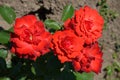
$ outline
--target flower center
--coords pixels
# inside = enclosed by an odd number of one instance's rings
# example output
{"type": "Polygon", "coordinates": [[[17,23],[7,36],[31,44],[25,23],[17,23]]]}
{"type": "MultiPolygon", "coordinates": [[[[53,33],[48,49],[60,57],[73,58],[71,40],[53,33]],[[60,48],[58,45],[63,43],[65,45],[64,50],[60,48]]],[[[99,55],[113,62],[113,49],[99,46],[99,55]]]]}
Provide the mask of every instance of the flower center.
{"type": "Polygon", "coordinates": [[[33,36],[31,34],[29,38],[31,41],[33,40],[33,36]]]}
{"type": "Polygon", "coordinates": [[[67,49],[72,49],[73,47],[73,42],[72,44],[73,40],[72,42],[73,38],[71,37],[65,37],[62,41],[61,43],[64,48],[67,49]]]}
{"type": "Polygon", "coordinates": [[[93,25],[91,21],[85,20],[85,25],[87,30],[90,31],[92,29],[93,25]]]}

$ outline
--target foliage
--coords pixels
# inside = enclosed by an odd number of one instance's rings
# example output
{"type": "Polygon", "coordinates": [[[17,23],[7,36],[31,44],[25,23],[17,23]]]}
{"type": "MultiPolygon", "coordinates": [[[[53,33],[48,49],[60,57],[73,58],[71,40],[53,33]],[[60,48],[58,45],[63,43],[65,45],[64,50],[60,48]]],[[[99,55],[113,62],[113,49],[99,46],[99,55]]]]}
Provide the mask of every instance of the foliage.
{"type": "Polygon", "coordinates": [[[74,72],[74,73],[76,76],[76,80],[93,80],[93,73],[85,73],[85,72],[81,74],[77,73],[79,72],[74,72]],[[88,76],[89,76],[89,77],[88,78],[88,76]]]}
{"type": "Polygon", "coordinates": [[[66,7],[65,5],[63,12],[61,20],[64,21],[68,20],[67,19],[72,17],[74,13],[74,7],[73,9],[72,5],[67,5],[66,7]]]}
{"type": "Polygon", "coordinates": [[[10,24],[12,24],[16,17],[16,15],[13,9],[7,6],[3,5],[4,6],[0,6],[0,14],[3,18],[4,20],[10,24]]]}
{"type": "Polygon", "coordinates": [[[9,42],[10,34],[8,31],[2,30],[0,32],[0,42],[1,44],[5,44],[9,42]]]}
{"type": "Polygon", "coordinates": [[[48,19],[44,21],[45,24],[47,28],[51,31],[53,31],[61,29],[61,28],[60,24],[53,20],[48,19]]]}

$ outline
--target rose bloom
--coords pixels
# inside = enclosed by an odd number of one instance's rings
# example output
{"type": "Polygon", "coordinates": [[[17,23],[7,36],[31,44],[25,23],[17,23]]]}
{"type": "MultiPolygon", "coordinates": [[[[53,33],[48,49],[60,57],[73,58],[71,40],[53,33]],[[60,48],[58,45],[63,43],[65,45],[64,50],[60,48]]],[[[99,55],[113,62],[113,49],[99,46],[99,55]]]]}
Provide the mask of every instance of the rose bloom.
{"type": "Polygon", "coordinates": [[[15,54],[21,58],[28,58],[32,60],[36,60],[36,58],[48,52],[49,51],[49,47],[51,38],[51,34],[45,30],[44,25],[41,21],[38,21],[36,17],[33,15],[26,15],[28,16],[24,16],[20,18],[17,18],[15,21],[14,29],[14,33],[11,33],[11,37],[10,40],[12,44],[11,52],[15,53],[15,54]]]}
{"type": "Polygon", "coordinates": [[[91,8],[87,6],[83,7],[85,8],[80,8],[80,9],[75,11],[75,14],[72,19],[69,19],[65,21],[64,26],[65,29],[70,29],[74,30],[77,35],[79,36],[83,36],[85,39],[85,43],[90,44],[93,42],[97,41],[97,39],[101,36],[104,23],[104,21],[102,17],[96,10],[91,8]]]}
{"type": "Polygon", "coordinates": [[[76,57],[79,53],[83,47],[84,42],[83,38],[76,36],[74,32],[71,30],[65,30],[63,31],[58,31],[53,34],[51,44],[51,48],[53,49],[54,53],[54,54],[58,56],[58,58],[61,62],[62,63],[69,61],[73,61],[71,60],[76,57]]]}
{"type": "Polygon", "coordinates": [[[80,71],[91,72],[92,71],[98,74],[101,70],[102,62],[103,62],[102,57],[103,54],[100,49],[98,45],[98,43],[95,43],[89,46],[87,46],[84,48],[83,49],[79,55],[74,61],[73,59],[73,64],[74,68],[76,71],[80,71]]]}

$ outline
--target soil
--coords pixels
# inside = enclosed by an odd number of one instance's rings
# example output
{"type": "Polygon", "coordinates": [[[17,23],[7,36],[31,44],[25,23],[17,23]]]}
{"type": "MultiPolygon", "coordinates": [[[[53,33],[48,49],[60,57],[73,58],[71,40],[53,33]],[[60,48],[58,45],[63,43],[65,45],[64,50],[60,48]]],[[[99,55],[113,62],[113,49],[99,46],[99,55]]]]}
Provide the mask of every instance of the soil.
{"type": "MultiPolygon", "coordinates": [[[[18,18],[19,17],[20,17],[27,14],[34,14],[38,16],[41,20],[50,19],[56,20],[56,21],[60,22],[62,14],[63,7],[68,4],[72,4],[75,9],[79,9],[81,7],[85,5],[88,5],[93,8],[98,10],[98,7],[97,9],[96,5],[99,0],[0,0],[0,5],[4,5],[3,4],[7,5],[11,7],[16,10],[15,11],[18,18]]],[[[117,17],[114,21],[110,21],[108,24],[108,26],[106,30],[103,30],[103,35],[101,39],[99,41],[102,46],[102,50],[104,54],[103,55],[103,60],[104,60],[102,68],[101,73],[97,75],[95,75],[94,80],[102,80],[104,79],[104,75],[105,75],[104,69],[106,66],[111,64],[113,60],[112,58],[112,54],[115,53],[116,47],[116,42],[120,47],[120,36],[119,38],[120,32],[120,17],[119,15],[119,17],[117,17]]],[[[120,15],[120,5],[118,4],[120,4],[120,0],[107,0],[107,3],[111,10],[115,11],[120,15]]],[[[8,29],[12,26],[8,24],[0,17],[0,27],[1,27],[5,29],[8,29]]]]}

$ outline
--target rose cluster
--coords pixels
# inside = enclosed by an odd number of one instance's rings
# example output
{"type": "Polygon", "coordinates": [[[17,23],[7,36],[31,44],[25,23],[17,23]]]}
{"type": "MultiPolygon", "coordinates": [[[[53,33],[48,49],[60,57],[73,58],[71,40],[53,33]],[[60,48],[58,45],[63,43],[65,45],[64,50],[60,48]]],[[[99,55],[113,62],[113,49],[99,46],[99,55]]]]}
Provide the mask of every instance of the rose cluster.
{"type": "Polygon", "coordinates": [[[100,72],[101,66],[103,61],[102,58],[102,53],[98,45],[98,41],[97,43],[98,38],[100,38],[102,34],[102,30],[104,22],[103,18],[102,18],[96,10],[89,8],[91,7],[86,6],[83,8],[78,9],[80,10],[76,10],[74,16],[70,19],[66,20],[64,23],[64,30],[55,32],[52,37],[51,46],[51,47],[53,50],[55,55],[57,55],[59,60],[62,62],[60,63],[68,62],[72,62],[73,66],[76,71],[83,71],[88,72],[92,71],[96,73],[100,72]]]}
{"type": "Polygon", "coordinates": [[[11,37],[10,42],[11,40],[12,46],[11,51],[17,55],[21,58],[28,58],[32,60],[36,60],[36,58],[49,52],[51,47],[51,49],[54,53],[56,57],[57,56],[61,63],[70,62],[72,62],[73,66],[76,71],[83,72],[90,72],[92,71],[99,74],[103,60],[102,59],[102,53],[98,44],[98,39],[101,38],[104,21],[103,19],[96,10],[89,8],[91,7],[85,6],[85,7],[75,11],[74,15],[71,19],[67,19],[64,23],[64,29],[62,30],[57,31],[53,34],[50,34],[45,28],[43,22],[39,21],[35,16],[31,15],[24,16],[16,19],[14,27],[14,33],[11,33],[11,37]]]}

